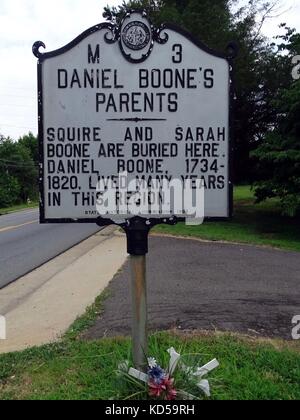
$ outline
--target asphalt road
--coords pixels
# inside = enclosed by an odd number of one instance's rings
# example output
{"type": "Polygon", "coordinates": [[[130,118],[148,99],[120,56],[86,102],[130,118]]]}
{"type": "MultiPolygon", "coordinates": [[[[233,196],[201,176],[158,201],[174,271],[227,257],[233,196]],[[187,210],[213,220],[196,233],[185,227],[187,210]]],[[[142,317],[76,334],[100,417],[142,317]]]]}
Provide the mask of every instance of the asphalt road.
{"type": "MultiPolygon", "coordinates": [[[[173,239],[162,237],[152,237],[149,246],[150,251],[147,263],[148,281],[149,323],[150,330],[166,330],[175,328],[183,330],[215,330],[239,332],[256,336],[277,337],[291,340],[292,318],[296,315],[300,315],[300,254],[296,252],[289,252],[251,246],[211,243],[204,243],[192,240],[173,239]]],[[[114,278],[109,287],[110,292],[105,304],[103,313],[94,326],[87,332],[86,337],[92,339],[106,336],[129,335],[131,330],[131,310],[130,271],[128,261],[121,272],[114,278]]]]}
{"type": "Polygon", "coordinates": [[[53,258],[73,246],[97,232],[100,228],[92,224],[75,225],[71,224],[47,225],[40,225],[38,220],[39,216],[38,209],[34,209],[0,216],[0,288],[1,288],[53,258]]]}

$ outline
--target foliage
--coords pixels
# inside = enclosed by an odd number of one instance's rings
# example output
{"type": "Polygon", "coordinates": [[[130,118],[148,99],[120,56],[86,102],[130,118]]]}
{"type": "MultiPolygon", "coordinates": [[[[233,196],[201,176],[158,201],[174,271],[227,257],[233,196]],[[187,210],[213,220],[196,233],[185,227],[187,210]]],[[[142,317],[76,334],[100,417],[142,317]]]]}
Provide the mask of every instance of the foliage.
{"type": "MultiPolygon", "coordinates": [[[[288,87],[280,90],[279,94],[272,102],[273,107],[276,111],[276,116],[272,130],[268,134],[264,142],[254,151],[253,156],[257,162],[256,170],[259,176],[255,192],[258,202],[264,201],[265,199],[275,197],[280,199],[283,215],[294,216],[300,211],[300,81],[295,81],[291,79],[289,83],[288,87]]],[[[286,27],[286,34],[276,37],[279,41],[278,50],[285,53],[291,63],[294,56],[300,54],[300,34],[296,34],[294,30],[286,27]]],[[[289,67],[290,73],[293,71],[289,65],[289,67]]]]}
{"type": "Polygon", "coordinates": [[[267,136],[266,140],[256,151],[253,155],[258,159],[258,169],[262,175],[262,180],[256,184],[256,192],[257,201],[260,202],[267,198],[278,197],[281,202],[283,214],[291,216],[295,216],[300,209],[300,81],[296,81],[289,89],[283,91],[279,103],[279,111],[281,115],[275,130],[267,136]]]}
{"type": "Polygon", "coordinates": [[[0,205],[3,207],[8,207],[14,204],[19,200],[20,192],[21,189],[17,179],[5,172],[1,174],[0,181],[0,205]]]}
{"type": "Polygon", "coordinates": [[[259,0],[249,0],[240,8],[237,0],[160,0],[156,1],[137,0],[124,2],[117,8],[106,7],[104,16],[110,20],[119,19],[124,15],[126,7],[133,8],[145,8],[149,10],[152,20],[157,24],[167,21],[177,23],[186,29],[213,49],[224,51],[229,42],[233,40],[238,42],[240,50],[239,55],[235,62],[236,76],[235,136],[235,182],[252,181],[256,177],[250,157],[251,152],[264,141],[266,135],[276,123],[277,111],[272,99],[277,98],[281,89],[288,87],[291,79],[290,70],[290,59],[288,55],[282,54],[287,45],[282,38],[293,35],[294,31],[282,24],[282,28],[286,30],[286,34],[278,38],[279,47],[274,43],[270,44],[261,33],[264,22],[275,12],[276,0],[272,3],[259,0]]]}
{"type": "Polygon", "coordinates": [[[26,148],[30,153],[30,155],[35,165],[38,165],[39,161],[39,155],[37,137],[35,136],[30,132],[27,134],[20,138],[18,144],[26,148]]]}
{"type": "Polygon", "coordinates": [[[29,199],[33,200],[37,197],[38,187],[37,188],[38,168],[38,151],[37,138],[32,135],[30,132],[28,135],[23,137],[16,142],[9,138],[0,137],[0,207],[6,207],[26,201],[29,199]]]}

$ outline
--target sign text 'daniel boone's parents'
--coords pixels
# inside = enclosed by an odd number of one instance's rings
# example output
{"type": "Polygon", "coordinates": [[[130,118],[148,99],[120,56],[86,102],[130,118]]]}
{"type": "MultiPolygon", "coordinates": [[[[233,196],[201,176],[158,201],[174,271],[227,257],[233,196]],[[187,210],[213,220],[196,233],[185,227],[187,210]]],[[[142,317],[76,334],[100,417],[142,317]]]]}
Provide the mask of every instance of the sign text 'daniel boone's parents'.
{"type": "Polygon", "coordinates": [[[147,19],[136,12],[125,20],[119,34],[108,24],[99,25],[60,51],[40,55],[40,128],[43,145],[43,208],[45,220],[96,218],[97,182],[108,179],[118,183],[120,173],[126,172],[129,179],[146,180],[150,185],[153,180],[162,180],[170,182],[174,179],[202,180],[205,187],[205,217],[229,217],[229,187],[229,104],[230,72],[228,60],[202,48],[182,32],[168,26],[160,33],[154,32],[147,19]]]}

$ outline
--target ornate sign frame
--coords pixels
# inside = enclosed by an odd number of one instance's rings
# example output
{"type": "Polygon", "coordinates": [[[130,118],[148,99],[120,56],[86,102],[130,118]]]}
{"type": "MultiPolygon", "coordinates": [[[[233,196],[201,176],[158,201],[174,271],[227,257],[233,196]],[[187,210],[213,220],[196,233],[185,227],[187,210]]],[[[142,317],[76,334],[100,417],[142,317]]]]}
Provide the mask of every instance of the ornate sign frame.
{"type": "MultiPolygon", "coordinates": [[[[115,223],[113,221],[99,217],[98,219],[92,218],[70,219],[72,218],[51,219],[47,219],[45,215],[43,171],[44,159],[44,148],[43,91],[42,72],[43,64],[47,59],[61,55],[69,51],[78,45],[83,40],[93,34],[104,29],[108,31],[105,36],[105,42],[112,44],[118,43],[122,54],[128,62],[134,64],[144,62],[152,54],[155,43],[164,44],[168,42],[169,37],[166,31],[171,30],[180,34],[189,40],[200,49],[213,56],[225,59],[229,62],[230,76],[229,120],[229,219],[233,215],[233,162],[234,140],[234,100],[235,94],[234,83],[233,62],[239,52],[236,43],[232,42],[227,46],[226,53],[217,52],[209,48],[195,37],[183,29],[172,23],[166,23],[157,28],[153,25],[149,19],[146,11],[136,10],[129,10],[120,24],[114,24],[107,22],[96,25],[84,32],[68,44],[57,50],[49,52],[41,52],[41,48],[46,48],[45,44],[40,41],[35,42],[32,48],[33,53],[38,59],[38,116],[40,169],[39,174],[40,198],[40,219],[41,223],[97,223],[102,226],[115,223]],[[126,23],[133,13],[139,13],[145,21],[145,23],[137,22],[126,23]],[[138,52],[147,48],[147,52],[143,54],[138,52]]],[[[137,223],[142,224],[146,230],[159,223],[175,224],[179,219],[175,217],[167,219],[145,219],[138,217],[128,219],[124,227],[130,227],[137,223]]],[[[208,220],[227,220],[228,218],[208,218],[208,220]]],[[[137,117],[134,122],[140,121],[137,117]]]]}

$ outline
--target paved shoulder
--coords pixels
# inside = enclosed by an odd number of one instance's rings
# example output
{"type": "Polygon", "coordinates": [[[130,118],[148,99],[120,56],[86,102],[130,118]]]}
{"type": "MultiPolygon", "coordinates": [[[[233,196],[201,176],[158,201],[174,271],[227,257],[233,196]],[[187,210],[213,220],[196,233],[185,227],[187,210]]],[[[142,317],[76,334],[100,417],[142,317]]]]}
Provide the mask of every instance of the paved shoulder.
{"type": "Polygon", "coordinates": [[[95,299],[107,286],[111,279],[127,258],[125,238],[114,234],[116,228],[109,227],[95,235],[25,276],[0,291],[0,314],[6,317],[7,333],[7,340],[0,340],[0,353],[23,350],[28,347],[42,345],[60,339],[62,334],[66,331],[76,318],[84,313],[87,307],[93,303],[95,299]]]}
{"type": "MultiPolygon", "coordinates": [[[[300,314],[300,253],[280,251],[250,246],[212,243],[203,243],[198,241],[160,237],[152,237],[150,241],[150,252],[148,260],[149,323],[151,330],[175,328],[189,329],[226,330],[258,334],[264,336],[290,338],[292,326],[291,321],[294,315],[300,314]]],[[[106,301],[104,314],[87,334],[87,338],[97,338],[106,335],[129,334],[131,329],[129,264],[127,262],[121,273],[117,275],[110,285],[111,297],[106,301]]]]}

